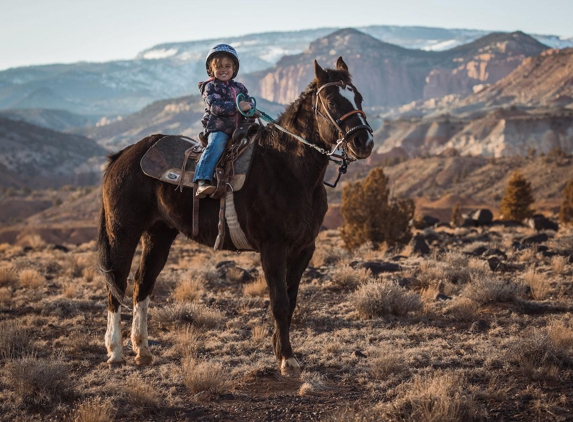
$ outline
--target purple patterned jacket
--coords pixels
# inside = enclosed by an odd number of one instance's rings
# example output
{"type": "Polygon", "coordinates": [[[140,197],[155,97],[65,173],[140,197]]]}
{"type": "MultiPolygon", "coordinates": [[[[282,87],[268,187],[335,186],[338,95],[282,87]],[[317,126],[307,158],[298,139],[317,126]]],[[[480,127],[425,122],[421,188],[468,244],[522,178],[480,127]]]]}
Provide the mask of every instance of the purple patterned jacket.
{"type": "Polygon", "coordinates": [[[199,83],[199,89],[202,94],[206,107],[201,123],[205,129],[205,135],[212,132],[221,131],[231,135],[242,121],[243,117],[238,111],[236,107],[236,97],[240,92],[248,96],[248,91],[244,85],[235,81],[232,79],[226,82],[223,82],[216,79],[211,79],[199,83]]]}

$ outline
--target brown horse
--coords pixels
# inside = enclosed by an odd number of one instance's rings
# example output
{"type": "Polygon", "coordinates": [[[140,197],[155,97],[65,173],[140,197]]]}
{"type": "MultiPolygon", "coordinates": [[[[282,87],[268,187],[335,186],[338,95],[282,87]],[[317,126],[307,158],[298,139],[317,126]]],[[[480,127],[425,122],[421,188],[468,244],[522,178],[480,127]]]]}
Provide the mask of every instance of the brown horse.
{"type": "MultiPolygon", "coordinates": [[[[323,181],[330,158],[324,153],[338,144],[354,159],[369,157],[373,147],[372,131],[361,108],[362,97],[352,84],[347,65],[339,58],[334,69],[322,69],[315,60],[315,78],[295,102],[288,106],[276,123],[315,145],[315,149],[302,143],[290,134],[279,131],[272,125],[260,129],[257,134],[248,183],[235,194],[235,204],[239,222],[249,243],[258,251],[269,290],[271,307],[275,322],[272,344],[282,374],[300,375],[300,367],[293,354],[289,338],[289,329],[295,308],[300,280],[315,250],[315,241],[327,209],[327,196],[323,181]]],[[[198,236],[192,236],[192,190],[176,191],[173,186],[144,175],[139,164],[143,155],[162,135],[152,135],[111,156],[102,181],[102,203],[98,242],[100,263],[108,288],[108,319],[105,340],[110,366],[124,362],[120,322],[121,306],[134,253],[141,239],[142,253],[139,267],[134,276],[132,343],[138,365],[151,364],[152,357],[148,347],[147,324],[147,309],[154,284],[167,259],[171,245],[179,232],[202,244],[213,246],[217,235],[219,201],[208,198],[202,199],[198,236]]],[[[225,250],[237,250],[227,235],[223,245],[225,250]]]]}

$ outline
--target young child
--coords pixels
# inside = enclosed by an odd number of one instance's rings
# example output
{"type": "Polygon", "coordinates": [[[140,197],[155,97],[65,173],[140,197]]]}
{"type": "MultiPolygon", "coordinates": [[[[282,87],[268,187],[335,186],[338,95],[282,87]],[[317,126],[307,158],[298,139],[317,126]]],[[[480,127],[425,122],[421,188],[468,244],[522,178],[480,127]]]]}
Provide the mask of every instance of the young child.
{"type": "MultiPolygon", "coordinates": [[[[217,162],[223,153],[228,140],[238,126],[241,116],[236,107],[236,98],[239,93],[248,94],[246,87],[242,84],[234,81],[239,69],[239,61],[237,51],[228,44],[219,44],[212,48],[206,58],[206,70],[210,78],[206,81],[199,83],[199,88],[202,93],[205,103],[205,113],[202,119],[202,124],[205,129],[204,133],[208,139],[208,143],[198,163],[195,171],[194,180],[199,185],[195,196],[202,198],[213,193],[217,187],[211,184],[217,162]]],[[[251,103],[242,100],[239,105],[242,111],[248,112],[251,108],[251,103]]]]}

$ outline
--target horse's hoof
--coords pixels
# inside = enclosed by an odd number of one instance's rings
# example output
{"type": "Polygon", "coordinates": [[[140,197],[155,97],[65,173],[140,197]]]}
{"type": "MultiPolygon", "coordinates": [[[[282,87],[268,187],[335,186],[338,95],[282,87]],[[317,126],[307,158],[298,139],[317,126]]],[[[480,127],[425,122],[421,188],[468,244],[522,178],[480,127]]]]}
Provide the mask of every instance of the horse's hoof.
{"type": "Polygon", "coordinates": [[[301,373],[301,369],[299,364],[295,358],[293,357],[287,359],[283,358],[281,365],[281,374],[284,376],[296,377],[300,377],[301,373]]]}
{"type": "Polygon", "coordinates": [[[137,355],[135,359],[135,363],[139,366],[147,366],[151,364],[153,360],[153,357],[150,355],[137,355]]]}
{"type": "Polygon", "coordinates": [[[125,362],[124,360],[118,361],[111,361],[111,359],[107,361],[107,362],[109,369],[117,369],[121,367],[125,364],[125,362]]]}

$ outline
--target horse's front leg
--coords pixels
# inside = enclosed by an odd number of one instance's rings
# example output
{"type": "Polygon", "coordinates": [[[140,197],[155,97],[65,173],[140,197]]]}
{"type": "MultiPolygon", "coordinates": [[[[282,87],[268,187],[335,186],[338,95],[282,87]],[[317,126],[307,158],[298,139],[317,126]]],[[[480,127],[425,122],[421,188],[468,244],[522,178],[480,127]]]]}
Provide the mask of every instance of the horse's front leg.
{"type": "Polygon", "coordinates": [[[261,261],[267,284],[269,288],[271,309],[275,322],[275,329],[272,338],[272,343],[275,355],[280,366],[282,375],[300,376],[300,367],[293,355],[289,337],[289,320],[290,306],[286,282],[287,252],[284,246],[280,244],[271,244],[261,248],[261,261]]]}

